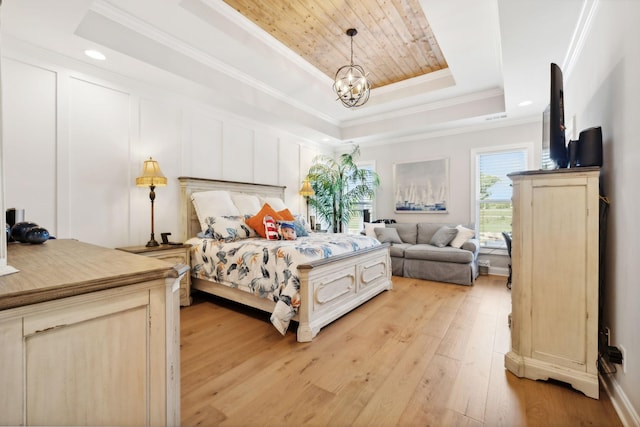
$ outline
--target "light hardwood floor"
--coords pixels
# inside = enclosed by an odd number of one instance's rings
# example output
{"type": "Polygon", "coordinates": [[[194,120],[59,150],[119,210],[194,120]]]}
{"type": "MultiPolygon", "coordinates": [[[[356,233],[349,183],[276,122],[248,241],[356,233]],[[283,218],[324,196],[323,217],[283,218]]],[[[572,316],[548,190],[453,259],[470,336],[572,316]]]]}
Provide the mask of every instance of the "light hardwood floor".
{"type": "Polygon", "coordinates": [[[312,343],[297,343],[294,330],[282,337],[271,325],[266,315],[197,293],[193,306],[181,309],[182,426],[233,426],[536,426],[617,426],[621,424],[602,386],[599,400],[594,400],[562,384],[519,379],[504,369],[503,355],[509,350],[509,331],[507,317],[510,310],[510,291],[506,290],[504,277],[482,275],[472,287],[394,277],[394,289],[384,293],[323,329],[312,343]]]}

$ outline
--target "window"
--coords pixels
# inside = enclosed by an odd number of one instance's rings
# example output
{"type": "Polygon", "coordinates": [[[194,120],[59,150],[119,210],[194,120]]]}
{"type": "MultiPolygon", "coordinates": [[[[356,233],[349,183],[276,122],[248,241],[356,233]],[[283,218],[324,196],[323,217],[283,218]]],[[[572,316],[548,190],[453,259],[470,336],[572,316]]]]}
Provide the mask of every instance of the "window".
{"type": "MultiPolygon", "coordinates": [[[[357,210],[362,212],[358,215],[353,216],[347,225],[347,233],[352,234],[359,234],[364,228],[364,218],[362,213],[365,209],[369,210],[370,221],[375,219],[374,204],[374,199],[364,199],[357,203],[357,210]]],[[[375,164],[372,162],[358,162],[357,164],[360,169],[365,169],[375,171],[375,164]]],[[[367,184],[374,186],[370,179],[367,184]]]]}
{"type": "Polygon", "coordinates": [[[506,248],[502,234],[503,230],[510,233],[512,221],[512,190],[511,181],[506,175],[510,173],[527,169],[527,148],[514,148],[506,150],[489,151],[476,154],[475,199],[475,211],[476,225],[481,247],[506,248]]]}

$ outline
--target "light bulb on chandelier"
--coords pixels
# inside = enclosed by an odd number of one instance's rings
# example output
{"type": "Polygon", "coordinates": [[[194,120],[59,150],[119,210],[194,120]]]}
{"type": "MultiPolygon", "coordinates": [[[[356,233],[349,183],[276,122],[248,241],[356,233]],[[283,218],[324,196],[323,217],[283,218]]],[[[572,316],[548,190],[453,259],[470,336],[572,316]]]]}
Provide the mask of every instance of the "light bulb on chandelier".
{"type": "Polygon", "coordinates": [[[333,88],[342,104],[347,108],[358,107],[366,103],[369,99],[371,84],[367,79],[367,75],[361,65],[353,65],[353,38],[357,33],[357,29],[347,29],[346,33],[351,39],[351,53],[350,64],[339,68],[335,75],[333,88]]]}

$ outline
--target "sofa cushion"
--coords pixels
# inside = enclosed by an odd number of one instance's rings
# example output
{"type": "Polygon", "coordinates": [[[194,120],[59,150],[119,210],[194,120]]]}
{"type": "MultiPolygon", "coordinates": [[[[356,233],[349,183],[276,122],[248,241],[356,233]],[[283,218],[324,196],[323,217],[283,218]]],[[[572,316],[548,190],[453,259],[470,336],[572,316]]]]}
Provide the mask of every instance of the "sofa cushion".
{"type": "Polygon", "coordinates": [[[441,226],[432,237],[429,243],[435,246],[440,247],[444,247],[448,245],[455,237],[458,233],[458,230],[452,227],[446,226],[441,226]]]}
{"type": "Polygon", "coordinates": [[[387,227],[396,229],[403,243],[413,244],[417,243],[417,225],[414,223],[395,223],[393,224],[388,224],[387,227]]]}
{"type": "Polygon", "coordinates": [[[456,226],[457,233],[453,240],[448,244],[455,248],[461,248],[464,242],[471,238],[475,237],[475,230],[469,229],[461,225],[456,226]]]}
{"type": "Polygon", "coordinates": [[[398,234],[397,230],[394,228],[375,228],[374,230],[377,240],[383,243],[403,243],[398,234]]]}
{"type": "Polygon", "coordinates": [[[474,261],[474,254],[470,251],[448,247],[444,247],[440,248],[429,244],[416,244],[404,249],[404,257],[407,259],[419,259],[435,261],[439,261],[457,263],[469,263],[474,261]]]}
{"type": "Polygon", "coordinates": [[[364,232],[366,236],[376,238],[375,229],[378,228],[385,228],[385,223],[366,223],[365,221],[364,226],[364,232]]]}
{"type": "Polygon", "coordinates": [[[417,224],[417,239],[416,243],[421,244],[429,244],[435,233],[444,225],[448,225],[449,224],[437,223],[430,223],[424,222],[417,224]]]}
{"type": "Polygon", "coordinates": [[[406,243],[401,243],[397,244],[395,243],[390,246],[390,256],[392,257],[396,257],[403,258],[405,254],[405,250],[413,245],[406,243]]]}

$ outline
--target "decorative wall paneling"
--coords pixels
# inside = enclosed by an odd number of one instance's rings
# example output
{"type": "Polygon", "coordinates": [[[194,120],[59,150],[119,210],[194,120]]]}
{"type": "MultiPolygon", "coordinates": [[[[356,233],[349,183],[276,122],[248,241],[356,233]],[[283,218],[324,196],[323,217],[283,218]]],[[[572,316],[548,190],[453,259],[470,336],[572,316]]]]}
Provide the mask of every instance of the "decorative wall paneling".
{"type": "Polygon", "coordinates": [[[195,99],[185,99],[160,88],[149,88],[144,82],[130,81],[116,75],[107,80],[102,69],[93,76],[59,65],[68,61],[52,62],[51,56],[41,59],[20,54],[13,58],[4,56],[3,61],[3,84],[6,207],[26,208],[27,219],[35,221],[60,238],[73,238],[108,247],[124,246],[145,243],[150,230],[148,189],[135,187],[134,182],[144,159],[151,156],[159,161],[163,172],[169,179],[169,186],[156,189],[155,232],[178,233],[178,187],[176,177],[182,175],[283,185],[287,186],[286,199],[292,209],[302,212],[304,202],[297,192],[308,167],[300,164],[300,146],[315,153],[319,150],[293,136],[237,116],[214,110],[195,99]]]}

